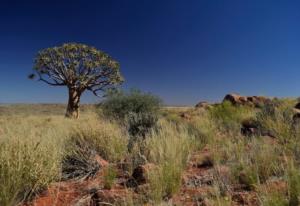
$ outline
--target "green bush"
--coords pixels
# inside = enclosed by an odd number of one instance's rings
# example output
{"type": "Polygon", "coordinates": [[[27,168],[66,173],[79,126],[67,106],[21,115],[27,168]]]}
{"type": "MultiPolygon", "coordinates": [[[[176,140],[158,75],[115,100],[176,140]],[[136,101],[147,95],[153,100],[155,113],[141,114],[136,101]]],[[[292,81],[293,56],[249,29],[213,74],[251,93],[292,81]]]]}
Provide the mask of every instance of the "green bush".
{"type": "Polygon", "coordinates": [[[128,129],[129,134],[133,137],[145,137],[149,130],[155,126],[157,122],[159,114],[160,107],[162,102],[160,98],[151,94],[142,92],[138,90],[132,90],[128,93],[122,92],[116,92],[108,94],[107,99],[101,103],[101,107],[104,115],[117,120],[122,123],[125,122],[128,129]]]}
{"type": "Polygon", "coordinates": [[[138,90],[130,90],[128,93],[120,91],[117,92],[113,92],[108,94],[106,100],[102,101],[101,107],[103,110],[104,114],[119,119],[126,119],[129,114],[132,113],[140,114],[141,113],[157,113],[160,108],[161,104],[162,103],[160,98],[149,93],[144,93],[138,90]]]}

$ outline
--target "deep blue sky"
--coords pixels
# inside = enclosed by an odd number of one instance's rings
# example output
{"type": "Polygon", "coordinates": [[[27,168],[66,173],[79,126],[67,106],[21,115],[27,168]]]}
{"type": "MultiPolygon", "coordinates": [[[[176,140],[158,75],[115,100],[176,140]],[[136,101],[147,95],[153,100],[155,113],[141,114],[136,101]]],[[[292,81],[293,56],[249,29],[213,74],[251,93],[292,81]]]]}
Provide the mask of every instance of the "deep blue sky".
{"type": "MultiPolygon", "coordinates": [[[[300,96],[300,1],[272,0],[146,0],[50,1],[1,1],[0,6],[0,102],[65,102],[67,98],[66,88],[50,87],[42,83],[28,80],[27,76],[31,71],[35,54],[41,49],[58,45],[67,42],[76,42],[92,45],[108,53],[121,63],[121,71],[126,80],[123,87],[127,89],[133,87],[156,94],[162,97],[165,103],[181,105],[194,104],[201,100],[218,101],[227,93],[236,92],[246,95],[291,96],[300,96]]],[[[83,98],[83,102],[94,102],[98,99],[87,93],[83,98]]]]}

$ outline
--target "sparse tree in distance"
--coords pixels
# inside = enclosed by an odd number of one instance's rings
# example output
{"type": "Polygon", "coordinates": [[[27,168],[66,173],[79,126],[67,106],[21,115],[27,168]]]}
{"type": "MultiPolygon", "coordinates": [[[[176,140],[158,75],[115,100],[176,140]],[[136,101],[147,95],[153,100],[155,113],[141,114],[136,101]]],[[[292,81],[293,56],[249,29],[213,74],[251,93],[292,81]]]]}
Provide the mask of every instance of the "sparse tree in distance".
{"type": "Polygon", "coordinates": [[[67,110],[66,113],[66,117],[73,118],[79,118],[79,108],[80,98],[83,92],[87,90],[93,92],[94,95],[99,96],[99,93],[108,89],[114,87],[118,84],[122,83],[123,79],[120,73],[119,67],[119,63],[107,54],[93,47],[82,44],[74,43],[67,43],[60,46],[42,50],[37,54],[34,65],[34,73],[28,76],[32,79],[37,75],[38,80],[53,86],[67,86],[69,95],[67,110]]]}

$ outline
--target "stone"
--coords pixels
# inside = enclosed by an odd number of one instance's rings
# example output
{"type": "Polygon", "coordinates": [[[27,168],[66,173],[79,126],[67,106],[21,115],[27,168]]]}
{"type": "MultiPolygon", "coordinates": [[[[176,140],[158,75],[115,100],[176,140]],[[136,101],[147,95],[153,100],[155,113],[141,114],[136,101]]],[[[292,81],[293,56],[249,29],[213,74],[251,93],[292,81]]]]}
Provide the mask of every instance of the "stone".
{"type": "Polygon", "coordinates": [[[300,102],[298,102],[295,106],[295,107],[293,108],[298,109],[300,110],[300,102]]]}
{"type": "Polygon", "coordinates": [[[249,119],[242,121],[241,133],[242,135],[247,136],[251,136],[260,135],[259,127],[258,123],[255,120],[249,119]]]}
{"type": "Polygon", "coordinates": [[[202,158],[198,161],[196,166],[199,168],[208,168],[213,167],[214,163],[214,162],[213,158],[211,154],[207,153],[208,154],[204,154],[202,158]]]}
{"type": "Polygon", "coordinates": [[[133,170],[132,177],[134,180],[138,185],[143,184],[145,184],[149,182],[149,178],[150,172],[154,170],[156,167],[155,165],[151,163],[146,163],[148,164],[138,166],[138,167],[133,170]]]}
{"type": "Polygon", "coordinates": [[[223,102],[226,101],[228,101],[232,103],[234,105],[238,105],[242,103],[241,99],[240,101],[241,96],[237,94],[228,94],[224,97],[223,102]]]}

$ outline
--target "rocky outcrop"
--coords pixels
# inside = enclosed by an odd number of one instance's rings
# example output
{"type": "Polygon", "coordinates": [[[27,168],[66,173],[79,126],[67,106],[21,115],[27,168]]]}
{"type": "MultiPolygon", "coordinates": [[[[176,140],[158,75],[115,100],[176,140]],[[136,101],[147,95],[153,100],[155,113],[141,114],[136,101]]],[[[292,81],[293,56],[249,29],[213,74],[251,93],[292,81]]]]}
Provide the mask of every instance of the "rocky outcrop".
{"type": "Polygon", "coordinates": [[[262,96],[243,96],[236,94],[228,94],[224,97],[223,102],[228,101],[232,103],[234,105],[245,105],[257,107],[260,107],[271,102],[272,100],[269,98],[262,96]]]}

